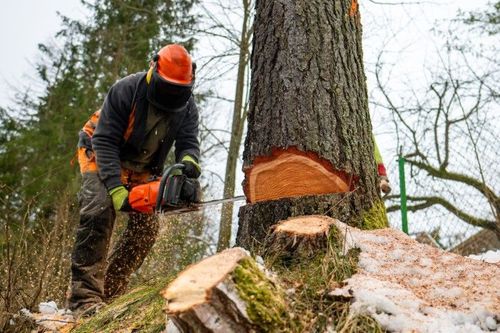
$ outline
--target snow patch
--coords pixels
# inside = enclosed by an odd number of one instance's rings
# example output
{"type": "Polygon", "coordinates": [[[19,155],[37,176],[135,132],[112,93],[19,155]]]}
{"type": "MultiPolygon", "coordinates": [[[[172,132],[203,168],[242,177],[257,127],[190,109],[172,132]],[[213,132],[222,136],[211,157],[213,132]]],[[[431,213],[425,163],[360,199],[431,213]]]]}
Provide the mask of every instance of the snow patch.
{"type": "Polygon", "coordinates": [[[426,266],[432,266],[433,263],[431,259],[427,258],[420,258],[419,263],[421,264],[419,265],[426,266]]]}
{"type": "Polygon", "coordinates": [[[450,289],[445,288],[435,287],[432,292],[431,295],[435,297],[436,298],[457,298],[463,295],[464,291],[460,288],[459,287],[455,287],[450,289]]]}
{"type": "Polygon", "coordinates": [[[484,253],[473,255],[468,256],[468,257],[473,259],[495,264],[496,263],[500,263],[500,249],[494,251],[492,250],[488,251],[484,253]]]}
{"type": "Polygon", "coordinates": [[[37,326],[38,324],[40,331],[47,332],[58,332],[64,329],[68,331],[74,326],[75,322],[71,311],[67,309],[59,309],[55,301],[49,301],[40,303],[38,307],[39,311],[38,313],[33,313],[26,309],[21,309],[20,314],[34,321],[37,326]]]}
{"type": "Polygon", "coordinates": [[[332,290],[330,294],[352,298],[351,308],[353,312],[367,314],[376,319],[385,330],[396,332],[427,332],[437,333],[460,332],[500,332],[500,265],[473,260],[418,243],[401,232],[390,229],[363,231],[336,221],[336,226],[344,235],[346,251],[352,248],[361,249],[357,273],[345,281],[344,287],[332,290]]]}
{"type": "Polygon", "coordinates": [[[44,302],[40,303],[38,307],[39,309],[39,313],[44,314],[54,314],[58,312],[58,308],[56,302],[52,301],[48,301],[50,302],[44,302]]]}

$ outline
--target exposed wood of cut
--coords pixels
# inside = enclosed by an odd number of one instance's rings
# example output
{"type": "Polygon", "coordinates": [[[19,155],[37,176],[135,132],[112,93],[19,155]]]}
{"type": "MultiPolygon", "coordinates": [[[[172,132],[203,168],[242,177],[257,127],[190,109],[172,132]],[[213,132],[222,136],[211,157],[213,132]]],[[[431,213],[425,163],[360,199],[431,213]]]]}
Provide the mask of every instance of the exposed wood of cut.
{"type": "Polygon", "coordinates": [[[317,215],[301,216],[282,221],[272,227],[273,231],[267,238],[265,244],[266,256],[273,256],[281,258],[286,258],[299,259],[308,258],[327,248],[327,244],[331,229],[335,223],[334,219],[325,216],[317,215]]]}
{"type": "MultiPolygon", "coordinates": [[[[192,265],[185,270],[162,292],[162,296],[167,300],[166,312],[168,317],[181,332],[251,332],[258,331],[262,323],[249,315],[247,310],[249,306],[244,283],[250,281],[252,286],[259,284],[259,288],[272,290],[269,294],[276,295],[273,301],[266,299],[266,307],[272,308],[274,302],[281,303],[280,307],[285,308],[272,282],[268,281],[245,250],[238,248],[232,248],[205,259],[196,264],[192,265]]],[[[251,302],[263,301],[256,299],[251,302]]]]}
{"type": "Polygon", "coordinates": [[[242,248],[234,248],[222,252],[217,255],[209,257],[194,265],[190,266],[179,275],[167,288],[163,293],[168,302],[168,313],[180,313],[197,305],[207,302],[211,295],[211,290],[218,284],[231,272],[241,259],[249,256],[242,248]]]}
{"type": "Polygon", "coordinates": [[[249,202],[252,203],[262,201],[274,200],[289,197],[298,197],[306,195],[312,195],[345,192],[349,191],[349,177],[344,173],[334,170],[327,161],[323,161],[314,154],[309,154],[301,152],[294,148],[290,148],[286,150],[274,151],[271,157],[257,159],[252,167],[246,169],[246,176],[245,193],[249,202]]]}

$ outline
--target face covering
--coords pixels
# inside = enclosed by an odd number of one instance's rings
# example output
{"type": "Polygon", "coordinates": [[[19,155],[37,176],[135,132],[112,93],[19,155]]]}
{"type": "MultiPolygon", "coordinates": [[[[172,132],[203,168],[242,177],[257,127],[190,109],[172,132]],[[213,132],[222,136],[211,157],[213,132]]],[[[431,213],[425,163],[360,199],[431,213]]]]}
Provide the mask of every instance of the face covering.
{"type": "Polygon", "coordinates": [[[171,83],[162,78],[157,72],[155,68],[148,86],[147,95],[147,99],[152,105],[161,110],[172,112],[177,112],[181,111],[188,101],[192,94],[192,85],[185,86],[171,83]]]}

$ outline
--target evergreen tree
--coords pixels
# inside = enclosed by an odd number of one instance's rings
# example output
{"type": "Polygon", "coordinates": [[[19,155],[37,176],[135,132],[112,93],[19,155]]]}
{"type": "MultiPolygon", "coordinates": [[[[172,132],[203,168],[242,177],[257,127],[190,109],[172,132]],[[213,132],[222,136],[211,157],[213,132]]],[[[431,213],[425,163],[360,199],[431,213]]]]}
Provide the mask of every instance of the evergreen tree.
{"type": "Polygon", "coordinates": [[[19,95],[17,106],[7,110],[0,107],[0,263],[0,331],[5,331],[9,326],[10,315],[24,307],[32,309],[43,299],[53,299],[60,302],[65,298],[69,277],[69,261],[75,220],[75,194],[79,186],[77,165],[71,167],[70,162],[75,156],[79,130],[90,115],[100,107],[108,90],[115,81],[122,77],[148,68],[150,58],[162,45],[173,42],[181,43],[189,49],[193,47],[195,40],[185,34],[196,22],[196,16],[189,13],[197,0],[175,0],[171,1],[149,0],[98,0],[91,2],[82,0],[90,15],[86,21],[75,20],[62,16],[62,29],[57,34],[54,43],[39,45],[40,59],[36,64],[36,78],[43,83],[44,92],[34,95],[28,89],[19,95]]]}

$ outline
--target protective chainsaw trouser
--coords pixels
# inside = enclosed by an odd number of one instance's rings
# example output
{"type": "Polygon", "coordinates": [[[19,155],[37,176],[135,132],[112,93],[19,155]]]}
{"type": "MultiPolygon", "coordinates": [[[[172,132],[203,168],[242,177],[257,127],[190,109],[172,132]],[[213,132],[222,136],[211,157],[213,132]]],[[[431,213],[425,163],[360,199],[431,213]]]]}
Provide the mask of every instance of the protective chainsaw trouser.
{"type": "Polygon", "coordinates": [[[123,293],[128,283],[130,275],[140,267],[155,241],[159,228],[157,218],[153,215],[149,215],[134,213],[129,214],[129,220],[126,228],[108,258],[108,251],[115,218],[115,214],[111,199],[97,172],[83,172],[82,177],[82,186],[79,194],[80,214],[80,223],[77,230],[75,243],[72,256],[72,278],[70,295],[68,301],[70,309],[75,309],[85,304],[101,302],[123,293]]]}

